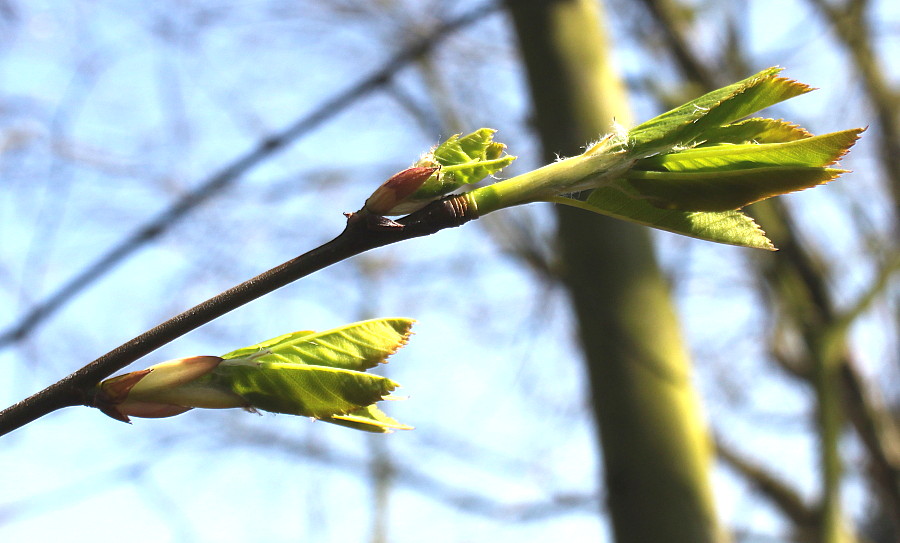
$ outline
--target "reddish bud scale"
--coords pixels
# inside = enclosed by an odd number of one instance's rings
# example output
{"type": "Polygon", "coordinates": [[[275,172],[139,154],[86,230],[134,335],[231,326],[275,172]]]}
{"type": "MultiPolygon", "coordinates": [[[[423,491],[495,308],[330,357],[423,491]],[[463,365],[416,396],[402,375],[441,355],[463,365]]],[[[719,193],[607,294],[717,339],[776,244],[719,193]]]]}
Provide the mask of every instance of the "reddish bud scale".
{"type": "Polygon", "coordinates": [[[191,386],[198,379],[213,371],[224,359],[216,356],[194,356],[167,361],[143,370],[128,373],[102,381],[93,405],[111,417],[128,423],[130,416],[149,418],[158,418],[174,416],[196,407],[244,407],[245,401],[236,395],[207,386],[191,386]]]}
{"type": "Polygon", "coordinates": [[[379,215],[386,215],[395,207],[417,191],[433,173],[437,171],[440,167],[411,167],[395,174],[381,185],[366,201],[364,206],[369,212],[379,215]]]}

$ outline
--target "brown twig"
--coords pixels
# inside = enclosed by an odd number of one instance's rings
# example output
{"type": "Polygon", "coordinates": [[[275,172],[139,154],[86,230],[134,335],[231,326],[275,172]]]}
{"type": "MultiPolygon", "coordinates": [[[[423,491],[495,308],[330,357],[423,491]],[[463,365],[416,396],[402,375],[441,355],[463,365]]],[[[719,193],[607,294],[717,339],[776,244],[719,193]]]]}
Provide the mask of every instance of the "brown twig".
{"type": "Polygon", "coordinates": [[[413,238],[432,234],[446,228],[459,226],[478,217],[463,196],[453,196],[434,202],[414,213],[395,222],[372,215],[365,211],[349,214],[346,227],[342,233],[331,241],[219,294],[147,331],[113,350],[40,392],[0,412],[0,435],[6,434],[58,409],[78,405],[94,405],[94,386],[101,380],[147,354],[183,335],[247,303],[314,272],[371,249],[413,238]]]}
{"type": "Polygon", "coordinates": [[[742,476],[751,485],[773,504],[800,529],[811,531],[815,529],[818,514],[815,508],[806,502],[798,492],[785,481],[732,448],[729,444],[717,436],[715,441],[718,458],[742,476]]]}

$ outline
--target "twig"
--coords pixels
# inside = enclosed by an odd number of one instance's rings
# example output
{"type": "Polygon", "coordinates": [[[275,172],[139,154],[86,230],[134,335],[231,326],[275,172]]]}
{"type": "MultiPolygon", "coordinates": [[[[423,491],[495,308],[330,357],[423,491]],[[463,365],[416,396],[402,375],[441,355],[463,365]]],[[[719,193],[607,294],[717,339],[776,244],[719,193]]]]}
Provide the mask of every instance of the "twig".
{"type": "Polygon", "coordinates": [[[875,133],[878,141],[879,158],[888,178],[888,182],[893,198],[896,225],[900,227],[900,118],[897,114],[897,108],[900,103],[900,93],[890,82],[887,76],[887,67],[880,61],[872,41],[873,30],[869,21],[868,2],[844,2],[844,6],[836,7],[822,0],[810,0],[810,4],[821,14],[832,27],[835,34],[847,50],[853,60],[852,65],[857,71],[878,123],[879,130],[875,133]]]}
{"type": "Polygon", "coordinates": [[[698,84],[703,89],[713,89],[719,86],[712,69],[708,68],[708,63],[703,62],[694,53],[687,37],[688,33],[683,22],[677,14],[678,8],[668,0],[642,0],[642,2],[651,15],[656,21],[662,33],[669,52],[687,79],[698,84]]]}
{"type": "Polygon", "coordinates": [[[281,131],[263,139],[251,150],[202,182],[173,205],[136,230],[30,310],[16,323],[0,333],[0,349],[24,339],[38,326],[73,298],[143,246],[159,237],[199,205],[233,184],[243,175],[266,159],[335,116],[367,94],[387,84],[401,70],[417,59],[427,54],[454,32],[478,21],[499,8],[492,1],[439,26],[427,36],[398,53],[383,64],[378,70],[322,103],[319,107],[281,131]]]}
{"type": "Polygon", "coordinates": [[[333,240],[217,295],[149,330],[113,350],[40,392],[0,412],[0,436],[5,434],[63,407],[94,404],[94,388],[99,381],[147,354],[183,335],[249,302],[316,271],[371,249],[413,238],[432,234],[445,228],[459,226],[477,217],[464,196],[455,196],[434,202],[414,213],[395,222],[364,212],[349,214],[345,230],[333,240]]]}
{"type": "Polygon", "coordinates": [[[758,465],[735,450],[717,435],[715,441],[718,456],[722,461],[741,475],[767,499],[779,509],[797,527],[806,530],[815,530],[818,514],[815,508],[806,503],[800,494],[793,488],[762,466],[758,465]]]}

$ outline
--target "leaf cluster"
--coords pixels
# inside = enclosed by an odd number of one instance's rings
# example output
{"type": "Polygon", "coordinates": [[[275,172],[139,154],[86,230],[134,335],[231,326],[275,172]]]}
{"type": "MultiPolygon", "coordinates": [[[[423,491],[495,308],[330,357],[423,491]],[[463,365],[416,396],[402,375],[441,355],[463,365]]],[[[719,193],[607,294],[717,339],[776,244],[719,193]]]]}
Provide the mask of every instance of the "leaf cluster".
{"type": "Polygon", "coordinates": [[[209,378],[245,399],[251,407],[273,412],[306,416],[353,428],[376,432],[411,428],[389,417],[373,404],[389,395],[398,385],[390,379],[365,372],[383,362],[408,341],[413,320],[397,318],[386,318],[359,322],[323,332],[297,332],[280,336],[258,344],[231,352],[221,357],[225,359],[209,378]]]}
{"type": "Polygon", "coordinates": [[[762,109],[813,90],[804,84],[777,76],[781,68],[768,68],[744,80],[709,93],[637,126],[621,138],[611,137],[585,154],[613,151],[634,162],[624,175],[591,191],[584,200],[562,195],[551,200],[622,219],[710,241],[766,249],[775,249],[763,232],[740,208],[766,198],[812,187],[834,179],[847,170],[831,168],[857,140],[863,129],[852,129],[815,137],[804,129],[782,120],[746,117],[762,109]]]}

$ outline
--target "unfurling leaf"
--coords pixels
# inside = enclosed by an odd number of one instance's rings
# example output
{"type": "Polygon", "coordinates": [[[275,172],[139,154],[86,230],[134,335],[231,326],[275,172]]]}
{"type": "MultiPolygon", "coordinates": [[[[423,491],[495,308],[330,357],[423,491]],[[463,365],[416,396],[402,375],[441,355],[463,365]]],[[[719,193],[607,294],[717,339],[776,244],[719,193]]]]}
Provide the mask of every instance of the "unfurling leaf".
{"type": "Polygon", "coordinates": [[[846,172],[846,170],[823,168],[787,168],[767,167],[742,170],[715,172],[676,172],[634,171],[629,173],[628,182],[640,196],[656,207],[692,211],[722,211],[735,210],[750,204],[770,197],[808,188],[829,181],[846,172]]]}
{"type": "Polygon", "coordinates": [[[748,216],[738,211],[710,212],[685,211],[659,208],[643,200],[628,196],[619,189],[607,187],[594,190],[586,201],[563,197],[555,198],[553,202],[572,206],[616,218],[695,238],[718,243],[770,250],[774,250],[774,247],[761,228],[748,216]]]}
{"type": "Polygon", "coordinates": [[[453,185],[457,188],[463,185],[476,183],[506,167],[514,161],[517,157],[505,155],[506,145],[492,140],[496,131],[488,128],[483,128],[464,136],[456,135],[449,138],[432,151],[433,158],[424,157],[428,161],[433,161],[440,164],[445,185],[453,185]]]}
{"type": "Polygon", "coordinates": [[[234,351],[222,356],[226,359],[251,358],[258,362],[280,362],[315,365],[362,371],[376,366],[408,342],[412,320],[399,318],[385,318],[358,322],[319,333],[306,331],[283,335],[263,343],[234,351]]]}
{"type": "Polygon", "coordinates": [[[412,319],[393,318],[364,321],[320,333],[305,331],[282,335],[259,344],[237,350],[220,357],[205,356],[174,360],[106,380],[98,386],[94,405],[114,418],[128,422],[129,417],[168,417],[196,408],[241,408],[305,416],[374,433],[411,428],[390,418],[375,407],[375,403],[387,398],[398,385],[393,380],[364,372],[383,362],[408,341],[412,319]]]}
{"type": "Polygon", "coordinates": [[[272,412],[320,418],[344,415],[381,400],[396,388],[397,384],[386,378],[357,371],[303,364],[255,361],[238,359],[224,362],[216,372],[220,380],[228,382],[232,391],[243,399],[252,407],[272,412]]]}
{"type": "Polygon", "coordinates": [[[740,170],[765,167],[784,168],[792,167],[807,168],[830,166],[839,160],[858,139],[862,129],[852,129],[818,136],[800,138],[782,142],[708,145],[661,154],[638,160],[633,166],[633,170],[688,172],[716,172],[740,170]]]}
{"type": "Polygon", "coordinates": [[[428,203],[448,194],[467,184],[474,184],[493,174],[498,172],[513,162],[517,157],[505,154],[506,145],[493,140],[495,130],[483,128],[464,136],[458,135],[452,136],[421,157],[410,170],[416,170],[422,168],[435,168],[434,172],[412,194],[405,197],[392,206],[377,206],[375,210],[367,203],[367,207],[370,211],[384,215],[404,215],[415,211],[428,203]]]}
{"type": "Polygon", "coordinates": [[[781,120],[762,118],[752,118],[708,130],[703,134],[704,140],[698,147],[720,144],[775,143],[787,142],[814,136],[803,128],[788,122],[781,120]]]}
{"type": "Polygon", "coordinates": [[[807,137],[779,143],[749,143],[741,144],[721,143],[658,155],[637,161],[626,177],[628,184],[635,188],[639,196],[659,208],[695,211],[719,211],[734,210],[767,198],[812,187],[832,180],[847,171],[827,167],[839,160],[855,142],[863,130],[855,129],[813,137],[807,137]]]}
{"type": "Polygon", "coordinates": [[[813,90],[805,84],[778,76],[781,68],[773,67],[762,71],[744,80],[711,92],[639,125],[628,132],[629,147],[645,156],[665,151],[676,146],[686,146],[703,142],[706,132],[732,123],[770,106],[813,90]]]}

